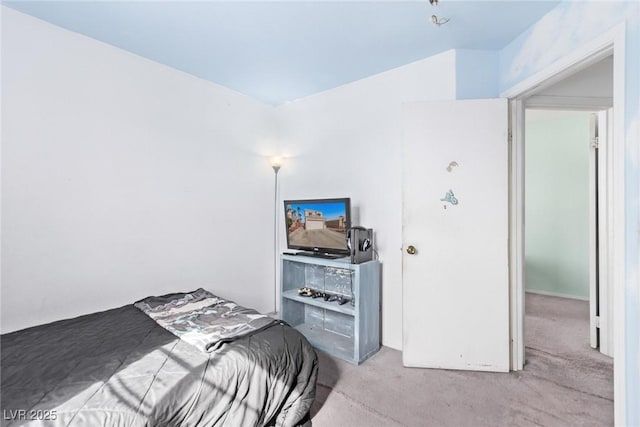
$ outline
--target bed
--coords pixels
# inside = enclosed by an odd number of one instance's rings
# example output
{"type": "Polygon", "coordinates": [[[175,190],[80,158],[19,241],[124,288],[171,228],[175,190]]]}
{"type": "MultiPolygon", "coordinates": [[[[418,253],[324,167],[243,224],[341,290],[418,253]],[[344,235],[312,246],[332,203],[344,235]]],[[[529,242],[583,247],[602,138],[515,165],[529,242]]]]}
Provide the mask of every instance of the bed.
{"type": "Polygon", "coordinates": [[[123,307],[14,332],[1,336],[1,401],[3,426],[35,425],[122,426],[237,426],[272,425],[283,426],[310,425],[309,410],[314,398],[317,373],[317,356],[305,338],[294,329],[279,321],[236,339],[223,342],[212,351],[206,352],[171,333],[132,304],[123,307]]]}

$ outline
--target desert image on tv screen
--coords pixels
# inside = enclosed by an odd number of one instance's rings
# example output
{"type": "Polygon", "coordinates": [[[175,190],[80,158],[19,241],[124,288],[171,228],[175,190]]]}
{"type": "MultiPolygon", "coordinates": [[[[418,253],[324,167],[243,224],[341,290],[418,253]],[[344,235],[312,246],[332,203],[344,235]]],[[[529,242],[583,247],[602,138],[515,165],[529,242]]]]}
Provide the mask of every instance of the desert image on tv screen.
{"type": "Polygon", "coordinates": [[[347,228],[346,219],[346,207],[344,202],[324,202],[320,203],[291,203],[286,205],[286,218],[289,241],[289,245],[294,246],[312,247],[346,250],[346,232],[347,228]]]}

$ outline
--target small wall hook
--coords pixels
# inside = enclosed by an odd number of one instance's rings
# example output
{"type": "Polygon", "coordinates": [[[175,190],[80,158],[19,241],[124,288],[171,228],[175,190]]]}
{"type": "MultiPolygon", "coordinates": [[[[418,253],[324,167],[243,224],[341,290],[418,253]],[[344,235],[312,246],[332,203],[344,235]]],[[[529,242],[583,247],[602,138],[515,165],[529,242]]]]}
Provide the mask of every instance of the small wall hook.
{"type": "Polygon", "coordinates": [[[431,20],[433,24],[439,27],[449,22],[449,19],[447,18],[440,18],[435,15],[432,15],[431,20]]]}

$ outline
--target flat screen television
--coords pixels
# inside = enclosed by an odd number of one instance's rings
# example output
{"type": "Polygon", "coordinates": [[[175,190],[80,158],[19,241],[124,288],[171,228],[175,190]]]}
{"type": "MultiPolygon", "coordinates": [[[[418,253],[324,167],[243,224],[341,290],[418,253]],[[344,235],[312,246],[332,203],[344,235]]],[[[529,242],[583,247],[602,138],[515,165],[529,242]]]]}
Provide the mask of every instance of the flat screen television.
{"type": "Polygon", "coordinates": [[[334,199],[292,200],[284,200],[284,209],[286,225],[287,247],[291,249],[300,250],[316,254],[348,256],[349,252],[346,241],[347,231],[350,226],[350,198],[336,198],[334,199]]]}

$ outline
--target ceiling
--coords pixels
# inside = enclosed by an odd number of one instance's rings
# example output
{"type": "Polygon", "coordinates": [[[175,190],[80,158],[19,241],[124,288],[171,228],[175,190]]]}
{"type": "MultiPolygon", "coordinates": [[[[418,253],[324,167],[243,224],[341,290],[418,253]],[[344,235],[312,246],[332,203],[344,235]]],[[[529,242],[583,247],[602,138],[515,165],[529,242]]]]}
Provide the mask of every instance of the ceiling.
{"type": "Polygon", "coordinates": [[[439,6],[431,6],[428,0],[350,1],[148,1],[77,1],[2,1],[9,7],[226,87],[273,105],[279,104],[319,92],[452,49],[500,49],[560,2],[536,0],[485,1],[440,0],[439,6]],[[431,24],[431,14],[449,18],[450,22],[440,27],[431,24]]]}

